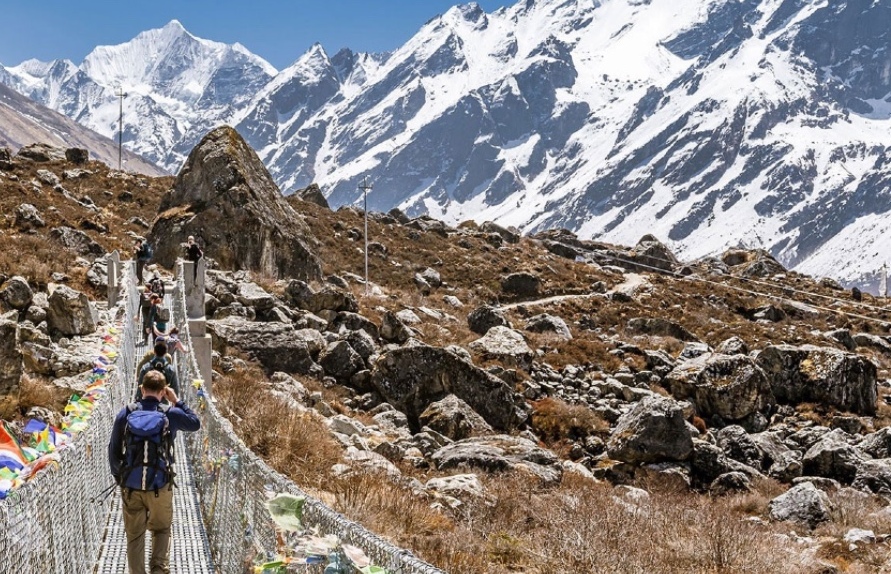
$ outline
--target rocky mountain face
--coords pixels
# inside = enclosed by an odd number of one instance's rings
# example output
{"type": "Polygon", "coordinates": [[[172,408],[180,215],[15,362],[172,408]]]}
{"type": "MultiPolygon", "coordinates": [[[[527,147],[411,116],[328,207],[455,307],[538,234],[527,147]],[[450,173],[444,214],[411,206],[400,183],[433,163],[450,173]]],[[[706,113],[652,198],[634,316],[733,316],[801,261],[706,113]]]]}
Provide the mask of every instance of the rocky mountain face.
{"type": "Polygon", "coordinates": [[[187,32],[175,19],[163,28],[144,32],[126,44],[96,47],[78,66],[67,60],[44,62],[33,60],[0,71],[0,80],[21,93],[107,136],[117,135],[120,101],[117,94],[124,92],[124,142],[128,148],[171,173],[177,171],[187,155],[203,135],[227,119],[233,111],[246,105],[252,96],[274,76],[273,67],[238,44],[230,45],[198,39],[187,32]]]}
{"type": "Polygon", "coordinates": [[[891,20],[891,0],[830,0],[824,3],[763,0],[525,0],[489,15],[474,4],[457,7],[429,22],[403,46],[384,56],[343,51],[331,57],[318,45],[278,73],[239,47],[217,47],[227,57],[184,57],[193,52],[205,54],[210,43],[193,38],[176,22],[117,47],[97,49],[84,64],[30,62],[0,71],[0,80],[105,133],[111,133],[116,84],[149,86],[125,101],[130,146],[173,170],[203,128],[223,119],[238,128],[286,193],[318,182],[332,206],[361,200],[358,184],[366,174],[376,184],[368,204],[383,211],[397,205],[411,215],[426,213],[453,223],[466,219],[491,220],[529,232],[564,226],[583,238],[632,243],[645,232],[654,233],[684,259],[719,253],[729,246],[764,247],[789,268],[869,284],[885,259],[882,238],[889,227],[887,126],[891,120],[887,30],[891,20]],[[158,59],[143,59],[147,47],[163,46],[158,59]]]}
{"type": "Polygon", "coordinates": [[[254,270],[275,277],[286,276],[309,280],[318,278],[321,272],[319,260],[309,247],[314,241],[301,217],[286,201],[256,154],[231,127],[220,127],[207,134],[192,151],[177,178],[173,188],[162,200],[159,214],[153,226],[150,238],[155,246],[155,261],[172,268],[177,258],[184,256],[183,244],[190,234],[198,237],[206,255],[225,268],[254,270]]]}
{"type": "MultiPolygon", "coordinates": [[[[25,146],[36,143],[67,147],[74,147],[86,150],[91,158],[101,161],[110,166],[117,166],[118,156],[118,146],[116,142],[87,128],[71,119],[36,102],[0,83],[0,148],[6,147],[15,152],[25,146]]],[[[165,171],[125,148],[122,155],[124,170],[157,177],[163,175],[165,171]]]]}

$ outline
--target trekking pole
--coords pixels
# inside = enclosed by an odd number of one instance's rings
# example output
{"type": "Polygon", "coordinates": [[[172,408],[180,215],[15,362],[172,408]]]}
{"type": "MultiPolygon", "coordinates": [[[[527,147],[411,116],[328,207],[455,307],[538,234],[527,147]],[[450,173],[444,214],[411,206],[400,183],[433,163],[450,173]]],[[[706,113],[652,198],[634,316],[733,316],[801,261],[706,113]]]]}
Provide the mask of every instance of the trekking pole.
{"type": "Polygon", "coordinates": [[[118,486],[117,483],[113,483],[98,494],[90,499],[90,503],[104,503],[113,490],[118,486]]]}

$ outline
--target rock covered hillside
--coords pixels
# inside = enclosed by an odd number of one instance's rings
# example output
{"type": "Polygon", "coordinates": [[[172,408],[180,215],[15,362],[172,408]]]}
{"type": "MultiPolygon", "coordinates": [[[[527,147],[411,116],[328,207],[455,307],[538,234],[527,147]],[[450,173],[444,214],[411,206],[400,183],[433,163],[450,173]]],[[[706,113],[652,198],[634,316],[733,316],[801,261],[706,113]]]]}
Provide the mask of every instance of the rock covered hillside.
{"type": "Polygon", "coordinates": [[[474,4],[459,6],[427,23],[409,42],[388,54],[327,53],[317,44],[284,70],[278,72],[240,46],[227,46],[193,38],[177,21],[119,46],[98,48],[83,64],[30,62],[0,70],[1,80],[106,134],[113,130],[118,83],[134,94],[126,100],[127,141],[136,150],[175,171],[206,129],[221,120],[236,125],[287,193],[317,181],[334,206],[359,200],[358,181],[368,174],[376,184],[369,203],[381,211],[397,205],[411,215],[428,213],[454,224],[464,219],[491,220],[529,232],[558,226],[572,229],[581,237],[628,243],[651,231],[686,258],[719,253],[731,245],[767,249],[784,265],[808,273],[868,284],[885,259],[888,101],[887,30],[891,13],[889,0],[806,2],[795,0],[526,0],[488,15],[474,4]]]}
{"type": "MultiPolygon", "coordinates": [[[[5,397],[20,392],[25,380],[55,381],[78,367],[68,356],[68,327],[53,327],[47,294],[67,291],[42,282],[66,282],[91,259],[135,235],[131,225],[174,237],[194,231],[211,260],[205,304],[215,351],[213,394],[245,441],[270,462],[339,510],[453,573],[564,570],[568,572],[777,572],[878,571],[887,567],[891,481],[891,384],[891,315],[870,296],[859,302],[835,283],[787,271],[765,251],[729,250],[719,256],[684,263],[653,236],[643,236],[633,248],[586,240],[558,228],[523,237],[514,228],[468,222],[455,227],[426,216],[412,218],[399,211],[369,213],[370,286],[363,283],[363,214],[351,208],[327,209],[312,188],[289,198],[282,209],[241,141],[220,146],[230,129],[209,135],[194,155],[213,159],[183,171],[179,178],[220,184],[198,187],[187,204],[173,203],[184,192],[170,179],[131,178],[119,183],[120,175],[91,164],[77,169],[60,159],[36,160],[32,149],[0,164],[1,198],[36,201],[7,218],[2,237],[20,250],[56,240],[62,259],[3,261],[0,328],[17,335],[3,338],[0,360],[18,365],[0,380],[5,397]],[[217,217],[212,228],[188,228],[250,196],[270,218],[300,215],[306,245],[321,267],[304,279],[243,270],[270,247],[244,242],[253,251],[222,266],[214,256],[240,224],[235,218],[217,217]],[[157,225],[176,211],[175,225],[163,231],[157,225]],[[614,546],[631,535],[636,531],[640,544],[614,546]],[[87,231],[61,230],[63,220],[87,231]]],[[[272,234],[276,221],[262,220],[254,234],[272,234]]],[[[2,402],[19,415],[34,404],[2,402]]]]}

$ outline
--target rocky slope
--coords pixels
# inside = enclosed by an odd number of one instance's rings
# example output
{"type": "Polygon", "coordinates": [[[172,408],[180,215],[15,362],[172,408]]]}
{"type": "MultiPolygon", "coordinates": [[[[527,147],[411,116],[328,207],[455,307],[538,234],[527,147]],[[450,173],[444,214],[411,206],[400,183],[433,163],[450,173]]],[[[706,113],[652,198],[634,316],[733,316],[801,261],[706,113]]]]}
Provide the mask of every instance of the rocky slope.
{"type": "MultiPolygon", "coordinates": [[[[888,568],[891,480],[891,369],[891,316],[877,300],[789,270],[765,251],[729,250],[719,256],[684,262],[651,235],[629,248],[580,238],[563,228],[525,236],[494,223],[451,225],[428,217],[410,218],[400,211],[369,214],[369,286],[363,282],[364,214],[351,208],[331,209],[292,197],[285,207],[265,209],[271,223],[290,222],[295,210],[304,218],[300,238],[319,263],[313,276],[272,278],[271,273],[222,268],[209,270],[205,305],[215,352],[213,392],[243,438],[281,469],[357,520],[378,494],[392,513],[374,526],[451,572],[563,569],[569,571],[666,572],[818,572],[888,568]],[[677,546],[668,556],[642,542],[611,558],[603,522],[634,526],[645,541],[670,531],[677,546]],[[743,549],[729,555],[707,553],[715,544],[743,549]],[[422,525],[398,518],[424,517],[422,525]],[[580,535],[587,550],[576,551],[580,535]]],[[[62,182],[79,181],[61,160],[35,164],[30,150],[0,166],[1,198],[25,195],[46,202],[6,221],[2,236],[19,246],[46,233],[36,219],[106,213],[88,225],[98,247],[81,240],[62,243],[69,262],[81,248],[85,264],[126,235],[134,202],[114,201],[115,193],[142,200],[143,217],[153,217],[158,240],[177,244],[188,226],[235,241],[243,222],[234,217],[215,217],[212,229],[197,224],[205,214],[225,213],[221,205],[267,201],[280,205],[250,149],[225,127],[208,135],[163,201],[172,180],[127,180],[135,191],[102,192],[120,176],[95,169],[74,198],[62,182]],[[165,232],[160,227],[173,213],[189,213],[165,232]],[[93,210],[83,196],[102,197],[103,209],[93,210]],[[65,179],[44,191],[42,187],[58,170],[65,179]]],[[[33,404],[10,402],[23,376],[56,380],[74,367],[64,360],[68,336],[89,330],[87,313],[81,321],[52,320],[53,298],[69,303],[68,317],[89,306],[70,290],[10,275],[0,283],[0,330],[17,335],[0,346],[2,407],[19,416],[33,404]]],[[[20,258],[13,274],[38,278],[48,274],[38,258],[20,258]]],[[[261,261],[269,246],[242,240],[246,253],[231,265],[261,261]]]]}

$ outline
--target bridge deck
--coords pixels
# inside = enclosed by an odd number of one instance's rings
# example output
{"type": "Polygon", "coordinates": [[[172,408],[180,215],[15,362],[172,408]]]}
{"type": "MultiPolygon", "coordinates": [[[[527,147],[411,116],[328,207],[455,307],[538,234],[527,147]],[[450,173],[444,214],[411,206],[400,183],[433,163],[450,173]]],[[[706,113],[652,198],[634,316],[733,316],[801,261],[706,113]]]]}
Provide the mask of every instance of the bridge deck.
{"type": "MultiPolygon", "coordinates": [[[[200,513],[195,485],[190,463],[186,459],[182,433],[177,438],[176,451],[180,457],[175,466],[177,474],[176,479],[177,486],[174,491],[174,514],[170,560],[172,574],[213,574],[214,571],[209,547],[200,513]]],[[[118,493],[113,493],[114,500],[105,529],[105,536],[95,574],[119,574],[127,572],[126,543],[120,497],[118,493]]],[[[151,534],[147,532],[146,545],[146,562],[150,548],[151,534]]]]}

